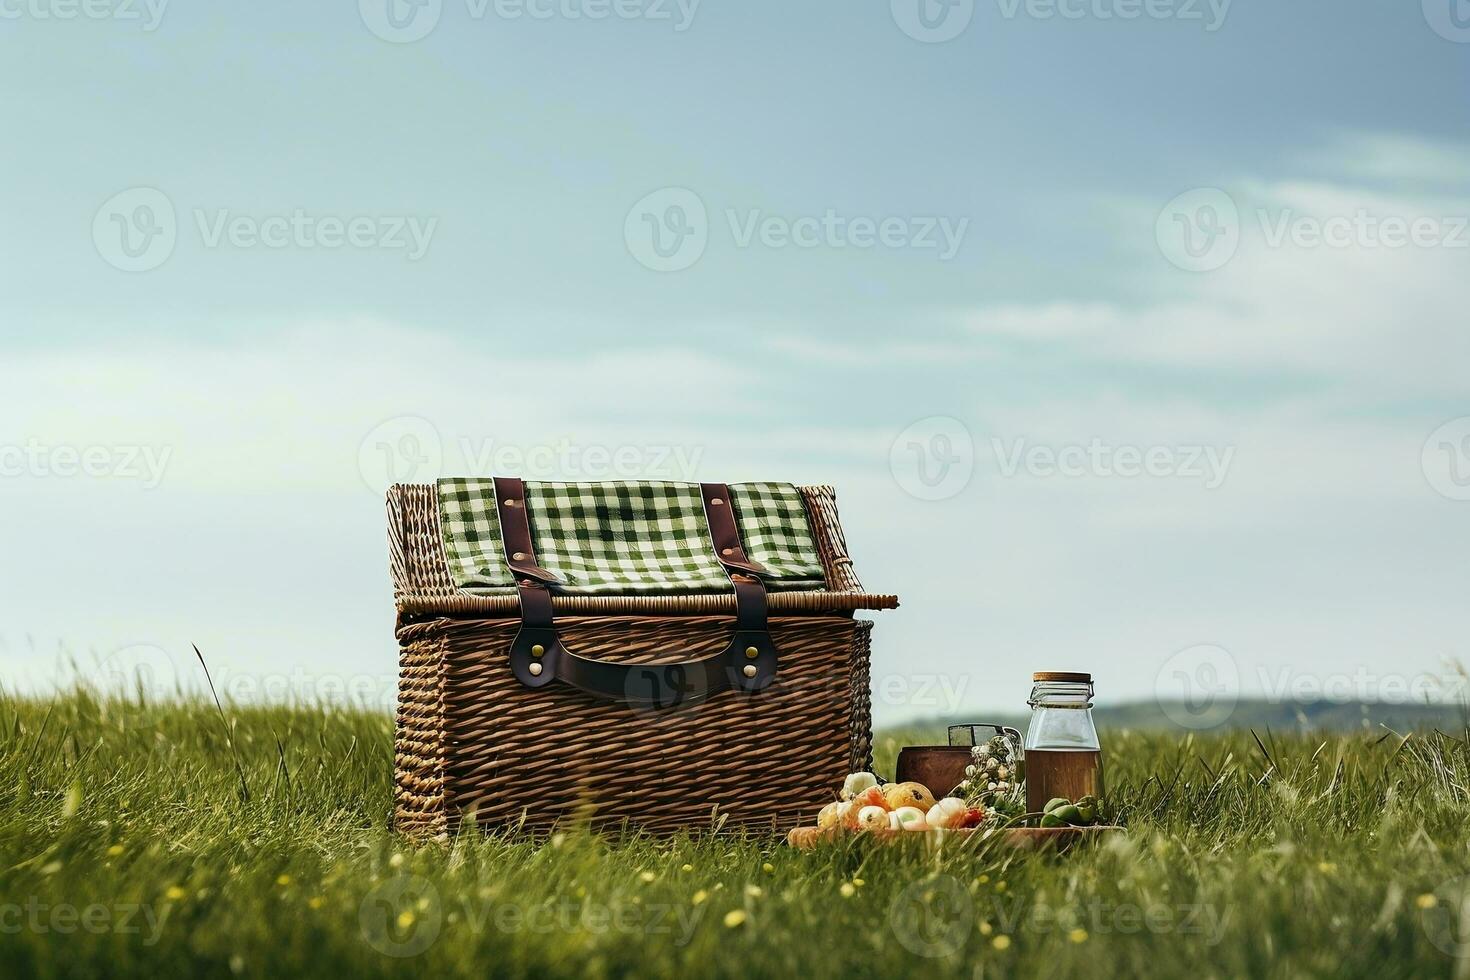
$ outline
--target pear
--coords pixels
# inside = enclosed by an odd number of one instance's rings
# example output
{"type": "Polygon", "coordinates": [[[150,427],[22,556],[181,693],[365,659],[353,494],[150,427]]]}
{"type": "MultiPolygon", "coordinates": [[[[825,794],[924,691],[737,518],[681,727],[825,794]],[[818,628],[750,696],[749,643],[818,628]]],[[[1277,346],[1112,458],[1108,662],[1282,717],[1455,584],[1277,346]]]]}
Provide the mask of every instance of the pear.
{"type": "Polygon", "coordinates": [[[1051,811],[1048,815],[1056,818],[1064,822],[1069,825],[1077,826],[1083,823],[1082,817],[1078,807],[1071,804],[1066,804],[1051,811]]]}

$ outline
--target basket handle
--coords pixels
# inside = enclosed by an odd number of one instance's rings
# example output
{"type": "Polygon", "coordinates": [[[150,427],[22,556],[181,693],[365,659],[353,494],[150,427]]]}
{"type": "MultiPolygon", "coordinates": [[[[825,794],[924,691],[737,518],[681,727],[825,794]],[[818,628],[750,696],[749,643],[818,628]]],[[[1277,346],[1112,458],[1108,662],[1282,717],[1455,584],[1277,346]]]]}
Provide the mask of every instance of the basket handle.
{"type": "Polygon", "coordinates": [[[730,577],[736,595],[736,630],[722,651],[696,660],[662,664],[616,664],[574,655],[563,646],[555,628],[550,586],[559,584],[555,576],[537,564],[525,504],[523,480],[495,477],[496,502],[505,557],[516,579],[523,620],[509,651],[513,675],[526,687],[539,690],[557,680],[597,697],[638,706],[667,708],[704,699],[727,688],[753,694],[770,685],[777,671],[777,651],[769,635],[765,587],[756,574],[766,570],[746,556],[729,503],[729,489],[721,484],[701,484],[701,492],[718,559],[730,577]]]}

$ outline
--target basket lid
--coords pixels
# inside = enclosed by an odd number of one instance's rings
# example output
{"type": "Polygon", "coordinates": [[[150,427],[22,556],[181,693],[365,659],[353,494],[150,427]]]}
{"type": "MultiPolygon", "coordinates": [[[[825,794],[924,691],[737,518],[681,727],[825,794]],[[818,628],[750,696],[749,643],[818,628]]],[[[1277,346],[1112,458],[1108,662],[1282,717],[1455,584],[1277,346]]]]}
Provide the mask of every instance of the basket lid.
{"type": "MultiPolygon", "coordinates": [[[[538,562],[557,579],[554,601],[565,612],[721,613],[734,608],[730,580],[715,554],[698,485],[666,482],[574,483],[524,483],[524,503],[538,562]]],[[[395,593],[400,611],[474,615],[513,614],[520,604],[501,540],[492,479],[443,479],[436,485],[397,485],[389,491],[388,504],[395,593]]],[[[762,566],[772,613],[896,607],[897,597],[864,593],[848,558],[831,488],[774,483],[730,484],[730,504],[746,554],[762,566]]]]}

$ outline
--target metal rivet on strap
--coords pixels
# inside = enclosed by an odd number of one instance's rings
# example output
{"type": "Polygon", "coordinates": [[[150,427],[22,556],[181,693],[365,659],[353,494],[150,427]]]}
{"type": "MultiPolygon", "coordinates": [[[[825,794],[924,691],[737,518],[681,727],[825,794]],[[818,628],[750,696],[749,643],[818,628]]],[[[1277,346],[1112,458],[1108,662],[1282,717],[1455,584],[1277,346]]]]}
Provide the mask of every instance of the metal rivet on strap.
{"type": "Polygon", "coordinates": [[[512,560],[520,561],[524,560],[526,557],[525,553],[521,552],[515,552],[512,556],[512,560]]]}
{"type": "Polygon", "coordinates": [[[712,506],[720,506],[724,504],[724,500],[721,498],[715,497],[717,498],[712,498],[711,503],[712,506]]]}
{"type": "Polygon", "coordinates": [[[746,647],[745,656],[749,659],[755,659],[759,653],[758,648],[754,646],[746,647]]]}
{"type": "Polygon", "coordinates": [[[513,508],[517,506],[519,502],[516,498],[510,498],[505,501],[505,506],[508,508],[513,508]]]}
{"type": "MultiPolygon", "coordinates": [[[[744,667],[743,670],[744,675],[748,678],[754,678],[757,673],[756,665],[750,664],[744,667]]],[[[538,666],[533,663],[533,667],[538,666]]]]}
{"type": "Polygon", "coordinates": [[[734,551],[732,548],[725,548],[721,550],[721,554],[725,556],[733,555],[734,551]]]}
{"type": "Polygon", "coordinates": [[[540,676],[543,671],[543,666],[541,663],[533,662],[528,667],[530,673],[534,676],[540,676]]]}
{"type": "Polygon", "coordinates": [[[543,656],[545,652],[544,646],[540,644],[534,644],[530,650],[532,656],[537,657],[543,656]]]}

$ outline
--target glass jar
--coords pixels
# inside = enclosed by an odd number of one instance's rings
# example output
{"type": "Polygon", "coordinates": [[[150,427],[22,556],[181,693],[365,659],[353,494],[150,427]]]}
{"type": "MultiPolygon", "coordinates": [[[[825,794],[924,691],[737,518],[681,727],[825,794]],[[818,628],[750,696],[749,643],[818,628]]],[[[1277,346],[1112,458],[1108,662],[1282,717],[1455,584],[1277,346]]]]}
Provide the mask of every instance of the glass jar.
{"type": "Polygon", "coordinates": [[[1091,712],[1094,691],[1091,674],[1049,671],[1033,673],[1033,686],[1028,703],[1032,711],[1024,743],[1027,811],[1039,814],[1049,800],[1062,797],[1074,802],[1085,796],[1101,798],[1103,789],[1101,749],[1091,712]]]}

